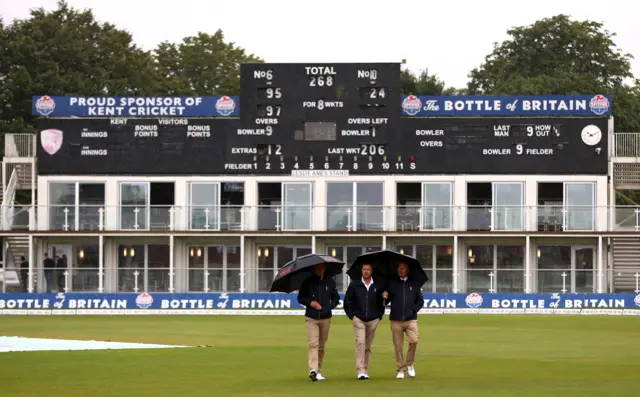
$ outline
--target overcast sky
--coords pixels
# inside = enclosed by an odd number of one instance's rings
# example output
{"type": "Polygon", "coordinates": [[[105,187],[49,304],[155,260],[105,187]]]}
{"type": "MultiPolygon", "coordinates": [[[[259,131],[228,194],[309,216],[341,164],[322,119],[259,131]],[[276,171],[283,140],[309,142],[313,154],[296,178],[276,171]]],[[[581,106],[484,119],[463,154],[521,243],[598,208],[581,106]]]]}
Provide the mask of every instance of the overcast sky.
{"type": "MultiPolygon", "coordinates": [[[[149,50],[162,41],[178,42],[184,36],[195,35],[198,31],[212,33],[221,28],[227,39],[269,62],[399,62],[406,58],[408,67],[415,71],[428,67],[450,86],[465,87],[469,70],[481,63],[486,55],[491,52],[493,43],[507,38],[506,30],[511,27],[531,24],[538,19],[564,13],[576,19],[588,19],[603,22],[606,28],[617,33],[616,43],[622,50],[640,58],[640,33],[639,10],[628,0],[544,0],[530,1],[498,0],[418,1],[400,2],[373,0],[324,0],[320,1],[268,0],[166,0],[67,0],[75,8],[91,8],[99,20],[108,21],[132,33],[137,44],[149,50]]],[[[27,18],[31,8],[55,9],[56,0],[0,0],[0,11],[6,23],[16,18],[27,18]]],[[[640,78],[640,59],[633,60],[633,73],[640,78]]]]}

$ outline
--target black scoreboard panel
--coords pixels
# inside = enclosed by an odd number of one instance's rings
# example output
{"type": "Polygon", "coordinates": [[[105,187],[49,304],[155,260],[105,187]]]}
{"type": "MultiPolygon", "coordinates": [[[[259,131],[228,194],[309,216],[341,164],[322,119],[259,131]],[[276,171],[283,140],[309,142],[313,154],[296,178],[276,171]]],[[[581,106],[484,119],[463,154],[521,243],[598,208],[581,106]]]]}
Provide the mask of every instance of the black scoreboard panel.
{"type": "Polygon", "coordinates": [[[361,142],[384,143],[392,132],[398,130],[400,117],[400,64],[395,63],[381,64],[245,64],[241,65],[241,87],[240,98],[241,132],[237,136],[252,136],[255,142],[276,143],[290,140],[302,142],[334,142],[339,141],[357,143],[361,142]]]}
{"type": "Polygon", "coordinates": [[[407,118],[402,121],[403,153],[415,160],[415,173],[437,174],[607,174],[608,154],[608,120],[603,118],[463,118],[451,119],[443,118],[423,119],[419,118],[411,119],[407,118]]]}
{"type": "Polygon", "coordinates": [[[224,136],[236,126],[238,119],[188,119],[184,118],[156,119],[42,119],[37,122],[40,133],[39,140],[50,129],[62,131],[62,139],[58,150],[51,154],[45,151],[40,141],[38,145],[38,173],[43,174],[95,175],[104,174],[137,175],[157,174],[166,175],[184,175],[221,174],[224,166],[224,136]]]}
{"type": "Polygon", "coordinates": [[[177,118],[173,119],[40,119],[40,132],[50,129],[62,131],[62,145],[52,155],[38,145],[38,173],[44,174],[209,175],[288,175],[301,171],[348,171],[350,175],[393,174],[415,175],[442,174],[607,174],[607,119],[592,118],[403,118],[400,129],[392,132],[392,139],[376,141],[339,136],[333,141],[297,141],[287,137],[267,143],[257,141],[251,136],[237,135],[242,128],[238,119],[218,119],[177,118]]]}

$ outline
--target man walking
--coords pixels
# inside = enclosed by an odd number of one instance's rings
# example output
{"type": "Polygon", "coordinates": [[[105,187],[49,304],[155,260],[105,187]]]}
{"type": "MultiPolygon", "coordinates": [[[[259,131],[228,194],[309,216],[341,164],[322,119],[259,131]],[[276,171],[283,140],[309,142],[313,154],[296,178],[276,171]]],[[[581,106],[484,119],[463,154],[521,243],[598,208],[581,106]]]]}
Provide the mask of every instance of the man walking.
{"type": "Polygon", "coordinates": [[[414,285],[411,280],[407,277],[409,268],[405,262],[398,265],[398,277],[389,280],[387,290],[383,292],[382,296],[390,302],[391,309],[390,314],[392,337],[395,350],[395,356],[397,368],[397,374],[396,378],[403,379],[405,370],[411,378],[416,376],[414,364],[419,335],[418,331],[417,314],[424,304],[424,300],[420,286],[414,285]],[[403,351],[404,349],[404,337],[405,333],[409,344],[405,362],[403,351]]]}
{"type": "Polygon", "coordinates": [[[379,281],[377,286],[372,277],[373,268],[371,264],[363,264],[361,268],[361,280],[354,280],[350,283],[345,295],[344,304],[345,313],[352,322],[356,341],[355,352],[357,376],[359,380],[365,380],[369,379],[368,370],[370,361],[371,349],[377,327],[384,314],[384,299],[382,298],[383,286],[379,281]]]}
{"type": "Polygon", "coordinates": [[[326,380],[322,375],[322,367],[325,351],[325,347],[329,334],[333,309],[339,304],[339,296],[335,282],[332,278],[324,276],[325,268],[324,264],[319,264],[314,267],[315,273],[304,280],[299,290],[297,301],[302,305],[306,307],[305,315],[308,344],[308,356],[309,376],[312,381],[321,380],[326,380]]]}

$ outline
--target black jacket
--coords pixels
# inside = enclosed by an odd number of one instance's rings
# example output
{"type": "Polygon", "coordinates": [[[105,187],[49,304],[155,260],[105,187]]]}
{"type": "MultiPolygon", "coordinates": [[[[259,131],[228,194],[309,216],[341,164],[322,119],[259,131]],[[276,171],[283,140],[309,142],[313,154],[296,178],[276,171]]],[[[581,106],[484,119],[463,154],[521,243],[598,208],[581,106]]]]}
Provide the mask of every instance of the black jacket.
{"type": "Polygon", "coordinates": [[[424,300],[421,289],[413,284],[410,279],[403,281],[399,278],[393,278],[387,282],[387,291],[389,294],[387,301],[390,302],[390,321],[403,321],[416,320],[418,311],[424,306],[424,300]]]}
{"type": "Polygon", "coordinates": [[[304,281],[300,287],[297,300],[302,305],[306,307],[305,316],[314,319],[326,319],[332,317],[332,309],[338,306],[340,300],[335,281],[332,277],[325,277],[321,278],[316,275],[312,275],[304,281]],[[310,306],[312,301],[317,301],[322,307],[321,311],[310,306]]]}
{"type": "Polygon", "coordinates": [[[355,316],[363,322],[368,322],[377,319],[382,319],[385,311],[384,302],[382,295],[384,288],[382,281],[379,282],[374,279],[369,291],[361,280],[353,280],[350,284],[345,294],[344,305],[344,309],[346,314],[352,321],[355,316]]]}

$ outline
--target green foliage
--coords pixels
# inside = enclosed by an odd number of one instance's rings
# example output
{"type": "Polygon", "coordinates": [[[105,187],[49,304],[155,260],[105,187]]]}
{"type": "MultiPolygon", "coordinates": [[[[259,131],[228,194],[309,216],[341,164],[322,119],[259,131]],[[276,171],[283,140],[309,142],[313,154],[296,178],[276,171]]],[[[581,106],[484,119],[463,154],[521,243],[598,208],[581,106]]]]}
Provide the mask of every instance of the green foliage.
{"type": "Polygon", "coordinates": [[[464,95],[462,91],[451,87],[447,88],[445,82],[441,80],[438,76],[429,74],[428,69],[424,69],[417,75],[407,69],[403,69],[401,72],[401,87],[403,95],[464,95]]]}
{"type": "Polygon", "coordinates": [[[225,43],[223,32],[219,30],[213,35],[200,32],[197,36],[187,37],[179,44],[164,42],[159,45],[154,54],[158,74],[162,79],[163,95],[194,95],[198,96],[217,95],[239,95],[240,83],[240,64],[262,62],[264,61],[251,54],[247,54],[244,49],[237,47],[232,43],[225,43]]]}
{"type": "Polygon", "coordinates": [[[632,56],[620,51],[613,40],[615,34],[603,28],[603,24],[591,21],[574,21],[563,14],[540,20],[529,26],[516,27],[506,31],[512,37],[500,44],[494,44],[494,49],[481,66],[472,70],[469,75],[468,92],[473,95],[479,94],[496,95],[502,94],[511,95],[525,94],[538,95],[611,94],[613,98],[613,111],[617,131],[640,131],[640,86],[637,80],[629,85],[628,80],[633,79],[630,63],[632,56]]]}

